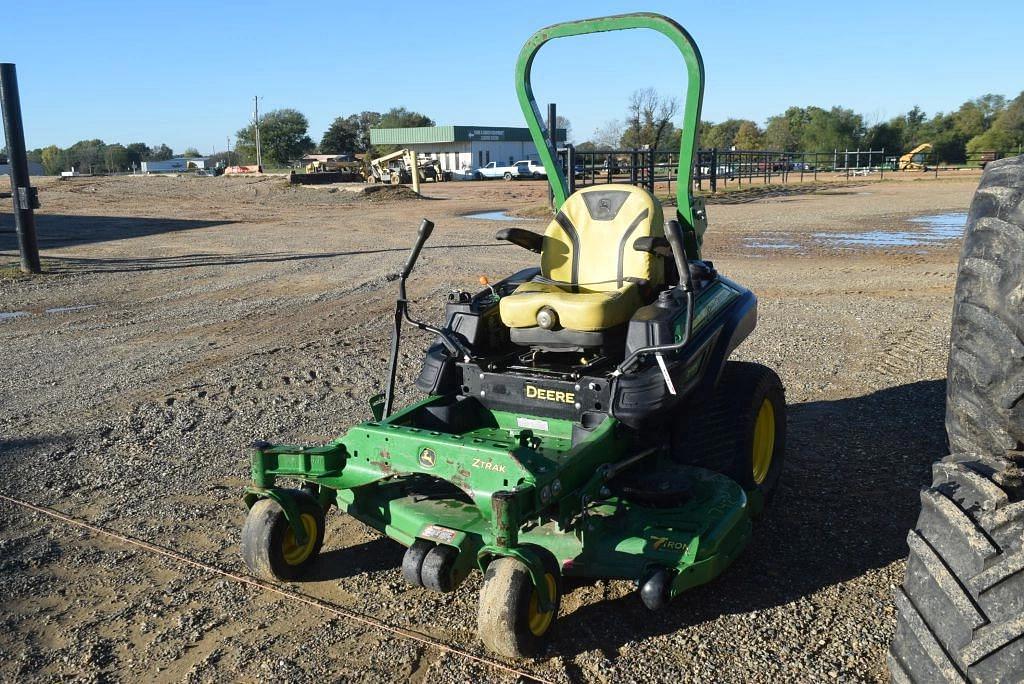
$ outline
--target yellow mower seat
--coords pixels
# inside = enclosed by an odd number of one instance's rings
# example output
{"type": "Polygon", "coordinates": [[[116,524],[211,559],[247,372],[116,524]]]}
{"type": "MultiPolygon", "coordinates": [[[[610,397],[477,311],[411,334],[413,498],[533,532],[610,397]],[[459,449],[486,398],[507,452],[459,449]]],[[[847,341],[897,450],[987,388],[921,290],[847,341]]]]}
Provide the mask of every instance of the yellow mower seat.
{"type": "Polygon", "coordinates": [[[499,310],[502,322],[512,328],[538,327],[537,314],[545,306],[555,312],[561,328],[578,331],[601,331],[627,322],[644,302],[641,287],[648,291],[664,282],[664,265],[661,257],[634,250],[633,243],[638,237],[663,237],[663,212],[658,200],[642,188],[617,185],[599,185],[579,190],[568,198],[545,231],[541,253],[541,272],[539,278],[519,286],[512,294],[500,299],[499,310]]]}

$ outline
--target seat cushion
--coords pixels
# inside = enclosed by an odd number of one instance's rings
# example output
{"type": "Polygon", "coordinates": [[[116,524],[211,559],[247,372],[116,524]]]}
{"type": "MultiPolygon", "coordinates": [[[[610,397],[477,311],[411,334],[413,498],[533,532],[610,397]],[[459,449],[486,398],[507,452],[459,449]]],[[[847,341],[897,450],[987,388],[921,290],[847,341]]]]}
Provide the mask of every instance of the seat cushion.
{"type": "Polygon", "coordinates": [[[582,331],[593,331],[605,329],[628,321],[642,303],[638,286],[632,282],[626,282],[621,287],[601,290],[578,286],[575,293],[571,285],[540,282],[528,282],[518,287],[514,293],[501,299],[499,305],[500,318],[505,325],[515,328],[533,327],[537,325],[536,315],[545,305],[556,312],[560,327],[582,331]]]}

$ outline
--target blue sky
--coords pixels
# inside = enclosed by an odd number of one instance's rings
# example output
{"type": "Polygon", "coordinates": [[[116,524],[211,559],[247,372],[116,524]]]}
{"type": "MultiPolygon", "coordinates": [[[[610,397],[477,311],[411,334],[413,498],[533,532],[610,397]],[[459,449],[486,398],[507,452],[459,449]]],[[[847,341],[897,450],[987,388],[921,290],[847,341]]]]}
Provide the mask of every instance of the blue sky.
{"type": "MultiPolygon", "coordinates": [[[[1024,2],[774,2],[631,2],[612,0],[544,2],[432,2],[399,0],[310,2],[218,1],[139,2],[10,0],[5,8],[0,60],[17,63],[28,146],[69,145],[82,138],[100,138],[108,142],[166,142],[178,151],[194,145],[204,152],[225,148],[226,138],[247,123],[254,93],[262,96],[263,110],[292,106],[308,115],[311,135],[317,141],[334,116],[401,105],[428,114],[441,124],[523,125],[512,83],[515,60],[522,43],[536,29],[555,22],[632,11],[657,11],[671,16],[690,30],[703,54],[707,78],[703,118],[715,121],[734,116],[762,121],[790,105],[848,106],[865,115],[869,123],[898,114],[917,104],[929,113],[956,108],[962,101],[991,91],[1013,97],[1024,90],[1024,52],[1017,41],[1024,22],[1024,2]]],[[[685,83],[680,58],[666,39],[651,31],[634,31],[555,41],[542,48],[534,67],[534,88],[542,105],[552,99],[572,122],[575,140],[582,141],[607,120],[623,117],[627,96],[638,87],[654,86],[665,94],[681,93],[685,83]]]]}

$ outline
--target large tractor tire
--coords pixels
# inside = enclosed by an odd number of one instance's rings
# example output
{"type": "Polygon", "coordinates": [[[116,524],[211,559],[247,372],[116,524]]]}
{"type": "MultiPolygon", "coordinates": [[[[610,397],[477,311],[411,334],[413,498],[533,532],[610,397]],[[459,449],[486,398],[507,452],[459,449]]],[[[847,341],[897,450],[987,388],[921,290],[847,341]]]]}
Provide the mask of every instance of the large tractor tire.
{"type": "Polygon", "coordinates": [[[1024,399],[1024,156],[988,164],[970,209],[955,295],[948,374],[946,425],[952,454],[935,465],[932,486],[921,493],[922,510],[915,528],[907,535],[910,552],[904,584],[896,591],[897,625],[889,656],[890,675],[895,682],[1024,682],[1024,399]]]}

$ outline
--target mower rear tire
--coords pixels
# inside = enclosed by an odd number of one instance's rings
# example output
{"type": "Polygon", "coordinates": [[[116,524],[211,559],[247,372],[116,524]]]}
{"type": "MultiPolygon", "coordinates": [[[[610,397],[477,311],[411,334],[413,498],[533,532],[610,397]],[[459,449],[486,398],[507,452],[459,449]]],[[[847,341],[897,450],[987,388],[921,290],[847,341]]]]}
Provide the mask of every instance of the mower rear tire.
{"type": "Polygon", "coordinates": [[[325,526],[325,511],[313,497],[303,490],[286,490],[298,508],[301,521],[307,537],[305,544],[299,544],[281,506],[271,498],[260,499],[251,508],[244,524],[241,537],[241,554],[248,568],[255,576],[268,581],[289,581],[299,578],[316,560],[323,545],[325,526]]]}
{"type": "Polygon", "coordinates": [[[478,620],[478,633],[485,646],[492,652],[511,658],[529,657],[540,653],[548,642],[559,610],[561,595],[561,576],[555,559],[545,550],[538,547],[530,547],[542,557],[545,567],[545,580],[555,599],[552,611],[541,612],[538,607],[538,592],[532,581],[528,568],[519,560],[509,557],[496,558],[488,564],[480,597],[478,620]]]}
{"type": "Polygon", "coordinates": [[[724,474],[738,483],[748,492],[757,492],[767,506],[777,488],[783,465],[786,431],[786,406],[782,382],[774,370],[756,363],[728,361],[725,365],[717,387],[709,402],[692,402],[685,407],[673,435],[672,455],[677,462],[706,468],[724,474]]]}

